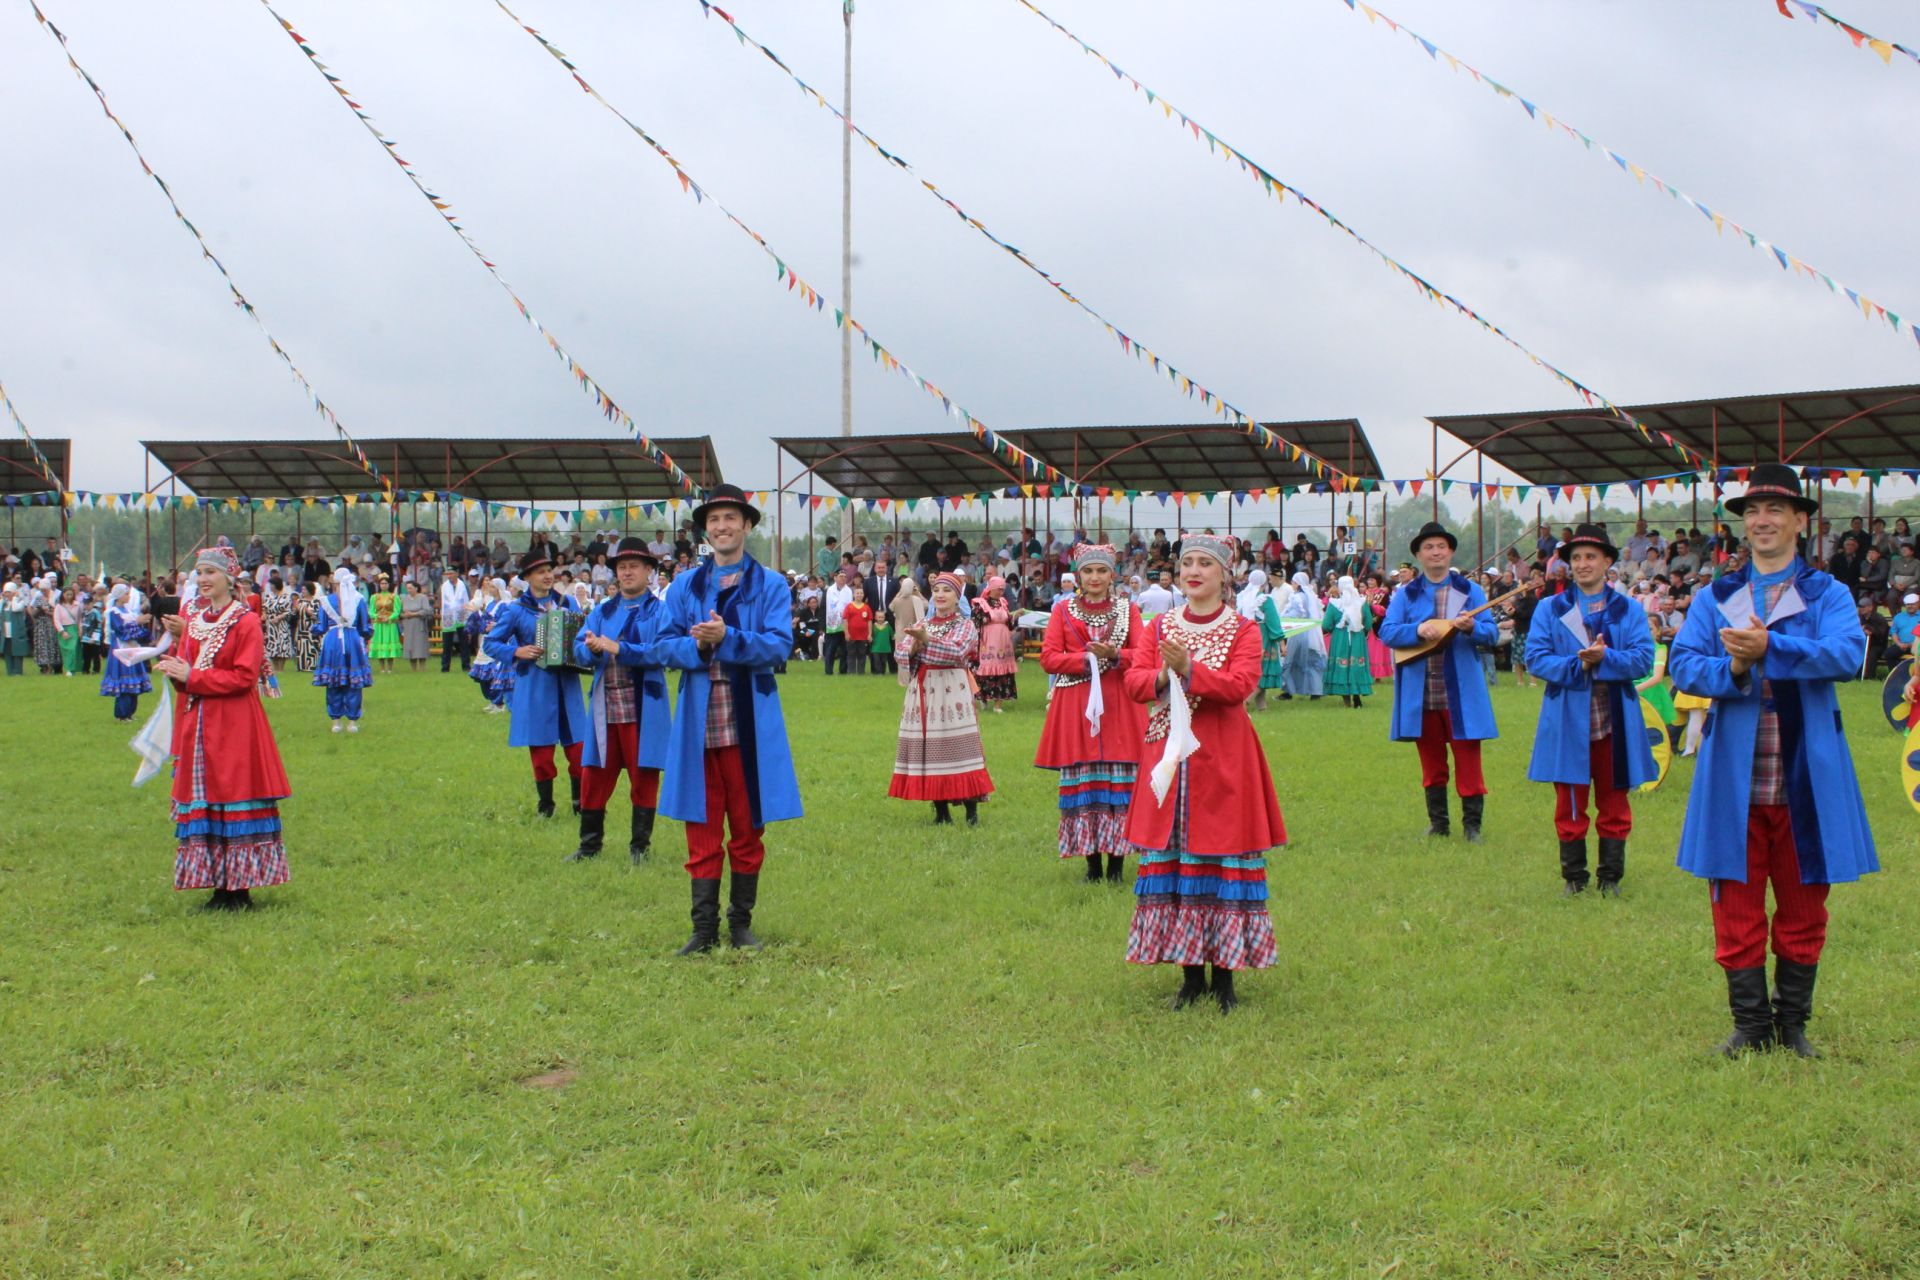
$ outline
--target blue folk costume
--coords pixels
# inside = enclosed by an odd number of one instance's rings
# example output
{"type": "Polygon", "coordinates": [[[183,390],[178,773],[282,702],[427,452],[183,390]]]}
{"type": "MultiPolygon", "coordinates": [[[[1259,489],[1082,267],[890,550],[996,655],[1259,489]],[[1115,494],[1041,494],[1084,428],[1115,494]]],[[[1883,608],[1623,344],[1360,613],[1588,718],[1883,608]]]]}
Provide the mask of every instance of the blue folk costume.
{"type": "MultiPolygon", "coordinates": [[[[1480,840],[1487,787],[1481,765],[1480,742],[1498,737],[1486,677],[1475,647],[1497,645],[1499,631],[1490,609],[1477,614],[1469,631],[1454,631],[1422,659],[1396,666],[1390,739],[1417,743],[1430,836],[1450,835],[1448,752],[1452,754],[1454,788],[1460,796],[1464,839],[1480,840]]],[[[1452,569],[1438,584],[1421,572],[1395,592],[1378,629],[1381,640],[1395,650],[1419,645],[1421,623],[1455,618],[1488,602],[1483,589],[1452,569]]],[[[1457,538],[1436,522],[1430,522],[1414,536],[1410,548],[1417,557],[1424,543],[1438,537],[1457,549],[1457,538]]]]}
{"type": "Polygon", "coordinates": [[[147,662],[126,664],[112,654],[112,648],[143,647],[149,644],[152,635],[151,628],[138,622],[141,607],[137,605],[124,609],[110,603],[106,620],[108,652],[99,689],[100,695],[113,697],[115,719],[122,721],[130,721],[137,712],[139,696],[152,688],[147,662]]]}
{"type": "MultiPolygon", "coordinates": [[[[1829,888],[1880,869],[1834,687],[1861,674],[1868,642],[1850,588],[1796,556],[1783,569],[1763,574],[1750,564],[1697,592],[1669,653],[1668,672],[1678,692],[1712,699],[1676,858],[1679,867],[1710,882],[1716,958],[1725,973],[1734,1032],[1718,1049],[1728,1057],[1781,1044],[1803,1058],[1821,1056],[1804,1034],[1827,932],[1829,888]],[[1744,672],[1736,675],[1722,628],[1757,634],[1764,627],[1765,647],[1744,672]],[[1776,963],[1770,993],[1766,962],[1769,936],[1776,963]],[[1766,909],[1769,884],[1775,901],[1771,922],[1766,909]]],[[[1808,517],[1818,505],[1801,494],[1800,474],[1785,464],[1765,463],[1749,469],[1747,491],[1725,504],[1755,534],[1779,535],[1783,504],[1808,517]]]]}
{"type": "Polygon", "coordinates": [[[664,601],[655,653],[663,666],[682,670],[662,791],[661,812],[687,823],[704,823],[709,815],[704,758],[711,689],[710,663],[689,634],[691,626],[718,612],[729,630],[712,657],[731,687],[753,827],[804,816],[773,669],[792,648],[792,593],[786,582],[748,557],[740,583],[723,601],[712,559],[672,580],[664,601]]]}
{"type": "MultiPolygon", "coordinates": [[[[1616,895],[1625,869],[1626,842],[1632,829],[1631,791],[1661,777],[1648,740],[1636,685],[1654,669],[1655,651],[1644,607],[1608,584],[1591,596],[1576,587],[1541,602],[1534,613],[1523,658],[1526,668],[1546,681],[1528,777],[1556,786],[1555,823],[1565,893],[1578,894],[1587,888],[1588,803],[1593,802],[1599,839],[1599,878],[1602,895],[1616,895]],[[1599,662],[1590,672],[1578,654],[1597,642],[1606,646],[1599,662]]],[[[1583,525],[1567,547],[1585,543],[1612,557],[1615,549],[1599,526],[1583,525]]]]}
{"type": "Polygon", "coordinates": [[[1759,613],[1751,565],[1722,578],[1697,597],[1670,651],[1668,669],[1677,690],[1712,699],[1680,842],[1676,865],[1695,876],[1714,881],[1748,882],[1748,818],[1765,681],[1778,721],[1786,806],[1802,884],[1845,884],[1880,869],[1843,726],[1834,683],[1858,678],[1864,662],[1865,637],[1852,596],[1844,584],[1796,559],[1784,594],[1766,618],[1769,648],[1757,667],[1736,678],[1718,629],[1733,625],[1731,614],[1759,613]]]}
{"type": "MultiPolygon", "coordinates": [[[[640,711],[638,732],[639,766],[646,769],[664,769],[667,761],[671,717],[667,694],[666,673],[652,650],[664,607],[649,591],[633,601],[617,594],[602,601],[588,614],[581,631],[620,640],[619,664],[633,669],[640,711]]],[[[583,743],[582,766],[599,769],[607,757],[607,732],[605,674],[610,658],[587,648],[583,640],[575,640],[575,661],[593,670],[593,680],[587,698],[587,733],[583,743]]]]}
{"type": "Polygon", "coordinates": [[[362,713],[363,690],[375,682],[367,651],[372,634],[372,625],[364,598],[354,589],[352,576],[343,570],[336,572],[337,592],[322,597],[311,630],[321,641],[312,684],[326,689],[326,711],[337,732],[343,718],[356,728],[362,713]]]}
{"type": "MultiPolygon", "coordinates": [[[[528,589],[516,601],[501,607],[484,641],[487,654],[511,672],[509,747],[528,748],[538,797],[537,813],[545,817],[553,813],[552,781],[557,775],[553,748],[561,747],[567,761],[574,808],[579,809],[581,744],[587,724],[578,671],[568,667],[543,667],[536,659],[515,657],[517,648],[537,644],[540,615],[554,608],[580,612],[577,602],[550,589],[544,600],[528,589]]],[[[543,559],[529,565],[523,557],[523,573],[548,562],[543,559]]]]}
{"type": "MultiPolygon", "coordinates": [[[[1477,616],[1472,630],[1454,635],[1440,647],[1444,657],[1444,678],[1451,735],[1456,740],[1484,740],[1498,738],[1487,685],[1475,646],[1498,643],[1498,627],[1490,611],[1477,616]]],[[[1422,573],[1395,592],[1378,630],[1383,641],[1394,649],[1419,644],[1418,624],[1435,617],[1434,584],[1422,573]]],[[[1396,667],[1391,741],[1416,741],[1421,737],[1426,669],[1425,661],[1396,667]]],[[[1485,591],[1455,570],[1440,587],[1453,594],[1444,614],[1449,617],[1486,604],[1485,591]]]]}
{"type": "Polygon", "coordinates": [[[466,673],[476,684],[491,707],[505,711],[515,682],[512,664],[497,661],[483,648],[486,634],[507,604],[498,600],[474,607],[464,625],[470,633],[471,647],[477,655],[466,673]]]}

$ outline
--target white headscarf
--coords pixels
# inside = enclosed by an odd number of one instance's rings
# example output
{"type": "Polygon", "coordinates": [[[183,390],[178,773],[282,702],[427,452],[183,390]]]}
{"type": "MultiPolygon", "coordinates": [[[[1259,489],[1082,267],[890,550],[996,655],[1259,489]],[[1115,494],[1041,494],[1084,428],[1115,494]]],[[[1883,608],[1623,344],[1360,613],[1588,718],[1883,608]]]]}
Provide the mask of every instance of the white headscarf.
{"type": "Polygon", "coordinates": [[[350,629],[354,627],[361,599],[357,589],[355,575],[347,566],[343,565],[334,571],[333,579],[338,597],[338,611],[333,620],[335,626],[350,629]]]}
{"type": "Polygon", "coordinates": [[[1293,575],[1292,584],[1298,597],[1303,600],[1306,611],[1302,616],[1313,617],[1322,613],[1324,607],[1312,583],[1311,576],[1302,570],[1293,575]]]}
{"type": "Polygon", "coordinates": [[[1366,629],[1365,616],[1365,603],[1351,576],[1341,576],[1338,581],[1338,593],[1334,600],[1343,613],[1338,627],[1349,632],[1364,633],[1366,629]]]}
{"type": "Polygon", "coordinates": [[[1256,568],[1249,572],[1245,586],[1236,596],[1236,609],[1241,616],[1250,620],[1258,620],[1263,599],[1266,594],[1267,575],[1263,570],[1256,568]]]}

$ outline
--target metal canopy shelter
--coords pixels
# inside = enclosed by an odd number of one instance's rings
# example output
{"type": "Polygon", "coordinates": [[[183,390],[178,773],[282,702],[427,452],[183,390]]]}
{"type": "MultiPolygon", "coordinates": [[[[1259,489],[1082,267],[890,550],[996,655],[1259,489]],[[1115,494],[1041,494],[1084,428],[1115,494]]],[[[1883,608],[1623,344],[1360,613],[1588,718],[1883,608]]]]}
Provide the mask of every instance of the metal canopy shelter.
{"type": "Polygon", "coordinates": [[[1443,462],[1436,434],[1435,473],[1442,476],[1472,451],[1535,484],[1555,485],[1617,482],[1684,471],[1688,464],[1656,437],[1662,431],[1720,467],[1744,467],[1760,461],[1781,461],[1797,466],[1847,470],[1906,469],[1920,463],[1920,384],[1771,395],[1745,396],[1626,406],[1629,412],[1657,434],[1652,443],[1601,410],[1578,408],[1555,411],[1430,417],[1431,423],[1465,443],[1467,450],[1443,462]]]}
{"type": "MultiPolygon", "coordinates": [[[[654,501],[683,496],[660,466],[630,440],[535,437],[473,439],[411,438],[364,439],[361,447],[398,490],[452,490],[470,498],[493,501],[586,501],[600,499],[654,501]]],[[[325,495],[376,490],[379,483],[360,467],[341,441],[330,439],[305,441],[143,441],[147,453],[196,494],[207,497],[325,495]]],[[[718,483],[722,475],[710,437],[702,436],[655,441],[703,489],[718,483]]]]}
{"type": "Polygon", "coordinates": [[[71,439],[44,439],[36,437],[34,441],[58,477],[57,486],[49,480],[26,440],[13,439],[0,442],[0,496],[46,492],[55,487],[64,490],[70,488],[72,459],[71,439]]]}
{"type": "MultiPolygon", "coordinates": [[[[1000,433],[1007,439],[1088,486],[1145,492],[1210,492],[1311,484],[1318,478],[1306,461],[1293,461],[1259,444],[1236,426],[1209,422],[1196,424],[1048,428],[1000,433]]],[[[1335,468],[1359,479],[1380,479],[1379,463],[1357,419],[1329,420],[1262,424],[1277,435],[1319,457],[1335,468]]]]}
{"type": "MultiPolygon", "coordinates": [[[[1109,490],[1106,498],[1062,494],[1016,497],[1022,526],[1040,526],[1043,501],[1050,519],[1053,497],[1073,502],[1076,525],[1092,505],[1099,528],[1105,529],[1106,500],[1124,501],[1123,493],[1203,493],[1311,485],[1320,479],[1305,460],[1291,461],[1278,451],[1264,448],[1236,427],[1214,421],[1195,424],[1071,427],[1000,430],[1000,437],[1089,488],[1109,490]]],[[[817,483],[859,501],[1000,493],[1033,483],[968,432],[776,438],[776,488],[811,497],[817,483]],[[782,462],[789,456],[802,464],[799,474],[788,478],[782,462]]],[[[1275,434],[1359,479],[1380,479],[1379,462],[1357,419],[1264,424],[1275,434]]],[[[812,555],[812,513],[808,512],[809,559],[812,555]]],[[[1232,526],[1232,504],[1228,504],[1227,525],[1232,526]]],[[[936,516],[944,527],[944,507],[936,516]]]]}

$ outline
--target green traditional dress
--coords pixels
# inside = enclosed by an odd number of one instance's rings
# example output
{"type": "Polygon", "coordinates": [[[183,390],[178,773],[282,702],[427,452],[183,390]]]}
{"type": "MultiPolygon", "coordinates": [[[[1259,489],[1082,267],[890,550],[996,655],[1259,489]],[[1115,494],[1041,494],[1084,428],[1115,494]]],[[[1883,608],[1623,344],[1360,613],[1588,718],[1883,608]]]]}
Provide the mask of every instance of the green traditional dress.
{"type": "Polygon", "coordinates": [[[1283,627],[1280,612],[1271,595],[1262,598],[1259,610],[1259,618],[1262,641],[1262,658],[1259,688],[1265,690],[1279,690],[1284,688],[1283,627]]]}
{"type": "Polygon", "coordinates": [[[1373,685],[1364,616],[1361,630],[1353,631],[1340,626],[1344,611],[1336,599],[1329,603],[1321,621],[1322,630],[1330,635],[1324,689],[1327,694],[1343,696],[1366,696],[1371,694],[1373,685]]]}
{"type": "Polygon", "coordinates": [[[373,636],[368,655],[372,659],[394,659],[402,656],[402,644],[399,631],[399,603],[395,593],[388,591],[377,593],[371,597],[371,615],[373,622],[373,636]]]}

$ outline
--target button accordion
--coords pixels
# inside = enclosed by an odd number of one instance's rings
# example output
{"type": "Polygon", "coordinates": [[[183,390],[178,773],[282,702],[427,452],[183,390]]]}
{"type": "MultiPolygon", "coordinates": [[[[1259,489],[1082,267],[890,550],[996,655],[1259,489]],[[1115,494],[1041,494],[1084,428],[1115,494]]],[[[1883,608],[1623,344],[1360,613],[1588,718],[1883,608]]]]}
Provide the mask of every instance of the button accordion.
{"type": "Polygon", "coordinates": [[[566,607],[555,607],[540,613],[534,642],[543,650],[535,665],[541,668],[578,671],[586,669],[574,660],[574,646],[585,616],[566,607]]]}

